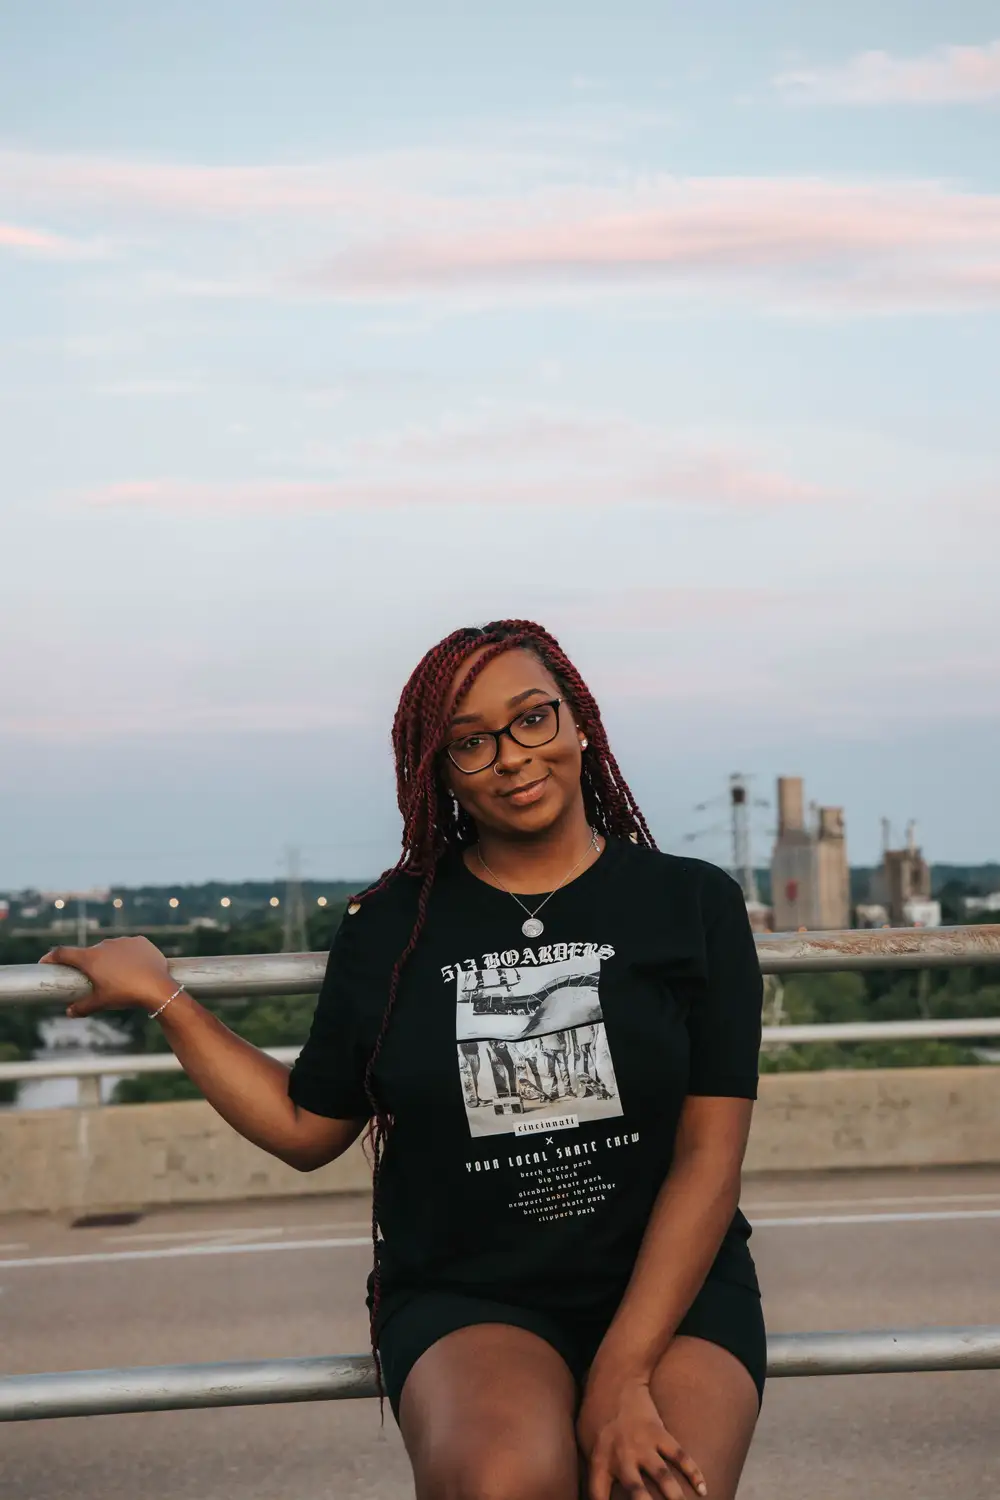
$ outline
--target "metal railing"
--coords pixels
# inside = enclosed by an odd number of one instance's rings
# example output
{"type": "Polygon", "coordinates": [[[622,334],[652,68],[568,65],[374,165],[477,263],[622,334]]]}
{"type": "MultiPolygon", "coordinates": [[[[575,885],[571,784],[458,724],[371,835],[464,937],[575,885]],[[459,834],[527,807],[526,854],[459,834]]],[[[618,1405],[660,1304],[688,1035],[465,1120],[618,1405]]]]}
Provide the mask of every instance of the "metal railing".
{"type": "MultiPolygon", "coordinates": [[[[10,1420],[369,1397],[375,1394],[373,1367],[367,1356],[328,1357],[39,1374],[0,1378],[0,1420],[10,1420]]],[[[768,1372],[771,1377],[1000,1369],[1000,1327],[869,1330],[772,1335],[768,1344],[768,1372]]],[[[1000,964],[1000,924],[948,929],[886,929],[828,933],[762,935],[756,940],[764,974],[888,968],[903,969],[1000,964]]],[[[316,992],[323,976],[325,954],[300,954],[181,959],[171,964],[172,975],[198,997],[213,999],[316,992]]],[[[765,1044],[928,1037],[979,1038],[1000,1034],[1000,1017],[987,1020],[917,1021],[766,1028],[765,1044]]],[[[0,968],[0,1004],[66,1004],[87,994],[88,984],[73,970],[25,965],[0,968]]],[[[129,1055],[126,1070],[135,1073],[178,1067],[172,1055],[129,1055]]],[[[116,1070],[127,1059],[104,1057],[85,1064],[89,1078],[116,1070]]],[[[45,1065],[45,1076],[82,1076],[81,1063],[70,1060],[45,1065]]],[[[20,1071],[37,1065],[12,1063],[0,1076],[43,1076],[20,1071]]],[[[298,1049],[280,1047],[271,1054],[290,1061],[298,1049]]]]}
{"type": "MultiPolygon", "coordinates": [[[[985,1041],[1000,1037],[1000,1017],[973,1018],[764,1026],[762,1033],[762,1050],[768,1050],[795,1045],[822,1043],[858,1043],[915,1040],[985,1041]]],[[[182,1066],[172,1052],[160,1053],[107,1053],[82,1057],[67,1056],[0,1064],[0,1082],[36,1082],[53,1079],[76,1079],[80,1088],[79,1103],[99,1103],[101,1079],[179,1072],[182,1066]]],[[[299,1045],[263,1049],[270,1057],[290,1066],[299,1054],[299,1045]]]]}
{"type": "MultiPolygon", "coordinates": [[[[762,972],[768,974],[1000,965],[1000,923],[933,929],[865,929],[826,933],[760,934],[756,939],[762,972]]],[[[327,960],[324,953],[227,956],[178,959],[169,965],[174,978],[198,998],[221,999],[317,992],[327,960]]],[[[848,1043],[913,1040],[986,1040],[1000,1036],[1000,1017],[773,1026],[764,1028],[762,1042],[764,1049],[810,1043],[848,1043]]],[[[31,1082],[70,1077],[78,1081],[78,1104],[99,1105],[102,1078],[179,1071],[180,1065],[171,1053],[55,1058],[0,1064],[0,1082],[31,1082]]],[[[67,1004],[86,995],[90,986],[75,970],[35,965],[0,966],[0,1004],[67,1004]]],[[[297,1046],[267,1049],[275,1059],[291,1065],[298,1053],[297,1046]]]]}
{"type": "MultiPolygon", "coordinates": [[[[775,974],[890,969],[895,970],[1000,965],[1000,923],[933,929],[898,928],[864,929],[817,933],[759,934],[755,940],[763,974],[775,974]]],[[[223,999],[314,993],[320,988],[326,962],[326,953],[301,953],[178,958],[169,964],[174,978],[198,998],[223,999]]],[[[48,965],[27,964],[0,967],[0,1004],[67,1004],[88,994],[89,983],[75,970],[48,965]]]]}
{"type": "MultiPolygon", "coordinates": [[[[368,1398],[376,1395],[374,1372],[369,1356],[324,1357],[60,1372],[0,1378],[0,1421],[253,1405],[322,1400],[368,1398]]],[[[870,1330],[771,1335],[768,1341],[768,1376],[777,1377],[1000,1369],[1000,1326],[870,1330]]]]}

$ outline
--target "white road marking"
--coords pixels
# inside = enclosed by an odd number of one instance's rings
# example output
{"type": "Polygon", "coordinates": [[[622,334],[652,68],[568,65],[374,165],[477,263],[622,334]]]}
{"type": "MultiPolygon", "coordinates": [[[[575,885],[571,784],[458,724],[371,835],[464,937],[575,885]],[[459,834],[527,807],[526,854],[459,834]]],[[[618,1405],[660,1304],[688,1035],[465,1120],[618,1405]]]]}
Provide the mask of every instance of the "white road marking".
{"type": "MultiPolygon", "coordinates": [[[[101,1237],[103,1243],[110,1245],[155,1244],[168,1241],[214,1243],[224,1238],[228,1240],[265,1236],[280,1237],[290,1234],[305,1234],[311,1231],[338,1230],[346,1233],[367,1231],[368,1220],[358,1221],[324,1221],[302,1224],[231,1228],[215,1227],[184,1231],[154,1231],[106,1234],[101,1237]]],[[[960,1203],[1000,1203],[1000,1190],[992,1193],[938,1194],[853,1198],[792,1199],[743,1203],[742,1207],[748,1216],[800,1209],[823,1209],[829,1211],[865,1207],[870,1204],[885,1205],[906,1205],[960,1203]]],[[[30,1248],[27,1242],[0,1244],[0,1252],[30,1248]]]]}
{"type": "Polygon", "coordinates": [[[110,1247],[125,1243],[155,1242],[166,1240],[178,1240],[197,1243],[214,1244],[245,1243],[256,1239],[266,1239],[276,1234],[282,1234],[281,1230],[269,1226],[261,1229],[211,1230],[207,1229],[175,1234],[156,1234],[129,1236],[102,1236],[103,1243],[110,1247]]]}
{"type": "Polygon", "coordinates": [[[175,1246],[130,1251],[41,1256],[0,1261],[0,1268],[42,1268],[60,1266],[75,1266],[198,1256],[226,1255],[371,1246],[371,1235],[361,1237],[337,1238],[291,1241],[236,1243],[215,1243],[175,1246]]]}
{"type": "MultiPolygon", "coordinates": [[[[113,1252],[42,1256],[0,1260],[0,1269],[64,1267],[191,1257],[370,1247],[372,1238],[365,1236],[239,1243],[205,1243],[113,1252]]],[[[755,1229],[874,1225],[925,1222],[946,1222],[1000,1219],[1000,1209],[976,1209],[935,1212],[881,1213],[758,1218],[753,1221],[755,1229]]]]}
{"type": "MultiPolygon", "coordinates": [[[[297,1225],[267,1225],[262,1227],[224,1228],[205,1228],[198,1230],[166,1232],[168,1231],[107,1235],[102,1237],[107,1244],[142,1243],[162,1241],[193,1241],[214,1242],[221,1237],[230,1238],[256,1237],[270,1235],[280,1236],[285,1234],[327,1230],[360,1231],[368,1227],[367,1221],[347,1222],[332,1221],[297,1225]]],[[[6,1247],[1,1248],[24,1248],[14,1246],[6,1247]]]]}
{"type": "Polygon", "coordinates": [[[817,1209],[856,1208],[871,1205],[904,1205],[958,1203],[963,1202],[1000,1203],[1000,1190],[989,1193],[924,1194],[901,1196],[872,1196],[856,1198],[791,1199],[787,1200],[752,1202],[741,1205],[748,1214],[810,1208],[817,1209]]]}
{"type": "MultiPolygon", "coordinates": [[[[368,1221],[332,1221],[307,1224],[230,1228],[208,1228],[185,1231],[167,1231],[105,1235],[101,1240],[109,1246],[152,1244],[169,1241],[202,1243],[208,1245],[304,1233],[311,1231],[338,1230],[345,1233],[368,1230],[368,1221]]],[[[812,1208],[834,1210],[866,1207],[873,1203],[880,1205],[908,1205],[969,1202],[1000,1203],[1000,1192],[995,1193],[895,1196],[871,1198],[781,1200],[741,1205],[754,1224],[770,1225],[770,1221],[758,1219],[757,1215],[812,1208]]],[[[0,1245],[0,1251],[30,1248],[25,1241],[18,1244],[0,1245]]],[[[798,1216],[774,1221],[792,1224],[798,1222],[798,1216]]],[[[872,1214],[879,1219],[888,1216],[874,1209],[872,1214]]],[[[832,1216],[836,1221],[846,1216],[834,1212],[832,1216]]]]}
{"type": "Polygon", "coordinates": [[[935,1212],[905,1212],[804,1216],[751,1219],[754,1228],[796,1227],[815,1227],[835,1225],[865,1225],[881,1223],[905,1223],[959,1221],[1000,1219],[1000,1209],[959,1210],[935,1212]]]}

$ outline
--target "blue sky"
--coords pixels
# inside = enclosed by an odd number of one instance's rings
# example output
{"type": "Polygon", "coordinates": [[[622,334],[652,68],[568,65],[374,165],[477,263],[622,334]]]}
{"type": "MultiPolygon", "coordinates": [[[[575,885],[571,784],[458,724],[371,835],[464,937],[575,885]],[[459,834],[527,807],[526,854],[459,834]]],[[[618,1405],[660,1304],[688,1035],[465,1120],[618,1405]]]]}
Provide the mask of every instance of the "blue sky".
{"type": "MultiPolygon", "coordinates": [[[[995,580],[1000,524],[997,381],[1000,286],[1000,26],[993,6],[869,5],[471,4],[61,4],[7,0],[0,23],[0,618],[7,644],[0,673],[0,888],[270,876],[295,843],[309,875],[366,876],[391,861],[398,833],[387,734],[400,685],[425,647],[455,624],[514,614],[539,618],[559,635],[600,697],[618,755],[663,845],[726,860],[724,838],[683,839],[713,820],[693,810],[739,769],[769,798],[776,774],[805,774],[809,797],[845,806],[853,862],[875,858],[881,817],[915,819],[931,859],[982,861],[1000,852],[1000,617],[995,580]]],[[[770,812],[759,810],[756,853],[768,853],[770,812]]]]}

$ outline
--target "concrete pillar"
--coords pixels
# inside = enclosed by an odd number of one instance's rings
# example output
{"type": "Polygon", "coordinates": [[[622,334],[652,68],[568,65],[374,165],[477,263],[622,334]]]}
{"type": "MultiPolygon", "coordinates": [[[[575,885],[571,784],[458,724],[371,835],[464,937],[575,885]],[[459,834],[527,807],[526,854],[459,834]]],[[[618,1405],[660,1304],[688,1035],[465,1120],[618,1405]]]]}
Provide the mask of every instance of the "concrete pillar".
{"type": "Polygon", "coordinates": [[[802,830],[804,826],[804,785],[802,777],[778,777],[777,782],[778,820],[778,829],[779,837],[786,832],[802,830]]]}

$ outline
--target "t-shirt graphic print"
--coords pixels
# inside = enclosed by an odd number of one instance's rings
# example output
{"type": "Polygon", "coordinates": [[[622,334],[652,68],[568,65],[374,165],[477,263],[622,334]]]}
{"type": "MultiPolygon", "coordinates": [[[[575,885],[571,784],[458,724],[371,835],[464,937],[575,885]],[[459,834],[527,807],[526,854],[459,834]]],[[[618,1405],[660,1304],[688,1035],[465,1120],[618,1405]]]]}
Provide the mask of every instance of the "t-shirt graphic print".
{"type": "Polygon", "coordinates": [[[500,965],[457,972],[457,1053],[467,1120],[473,1138],[501,1134],[529,1135],[577,1126],[623,1113],[600,1004],[600,956],[581,956],[525,967],[500,965]]]}

